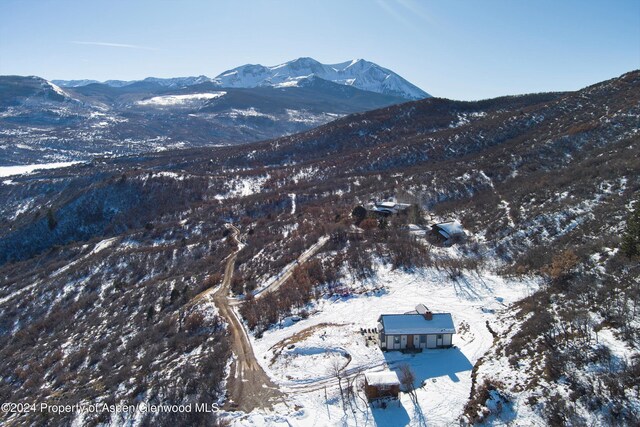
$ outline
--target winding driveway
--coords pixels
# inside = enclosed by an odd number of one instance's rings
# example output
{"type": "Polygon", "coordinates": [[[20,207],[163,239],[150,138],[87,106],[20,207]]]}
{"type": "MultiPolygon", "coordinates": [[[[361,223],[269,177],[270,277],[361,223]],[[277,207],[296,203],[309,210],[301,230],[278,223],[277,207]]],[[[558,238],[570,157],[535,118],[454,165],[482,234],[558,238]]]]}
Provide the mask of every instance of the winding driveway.
{"type": "Polygon", "coordinates": [[[238,238],[240,231],[234,226],[229,224],[232,235],[238,246],[228,258],[225,269],[222,285],[216,290],[212,289],[205,291],[206,296],[210,296],[218,309],[220,315],[224,317],[228,323],[228,330],[231,335],[231,343],[234,356],[227,384],[227,398],[223,409],[230,410],[239,410],[248,413],[257,408],[272,408],[274,403],[284,400],[284,396],[266,374],[257,361],[246,332],[235,312],[231,307],[229,298],[230,286],[233,276],[237,254],[242,247],[238,238]]]}

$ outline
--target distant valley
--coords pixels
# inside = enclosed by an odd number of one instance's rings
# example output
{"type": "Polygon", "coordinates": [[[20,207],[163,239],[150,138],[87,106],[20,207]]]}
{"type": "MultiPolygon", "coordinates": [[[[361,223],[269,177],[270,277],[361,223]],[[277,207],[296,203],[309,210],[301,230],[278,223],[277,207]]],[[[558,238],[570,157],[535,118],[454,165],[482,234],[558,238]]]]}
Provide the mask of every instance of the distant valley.
{"type": "Polygon", "coordinates": [[[101,83],[93,80],[49,81],[36,77],[0,76],[0,166],[32,164],[85,160],[103,156],[109,157],[188,147],[233,145],[273,138],[303,131],[347,115],[423,98],[429,95],[389,70],[367,61],[361,60],[332,65],[322,64],[310,58],[302,58],[276,66],[247,65],[223,72],[218,77],[150,78],[138,81],[108,81],[101,83]]]}

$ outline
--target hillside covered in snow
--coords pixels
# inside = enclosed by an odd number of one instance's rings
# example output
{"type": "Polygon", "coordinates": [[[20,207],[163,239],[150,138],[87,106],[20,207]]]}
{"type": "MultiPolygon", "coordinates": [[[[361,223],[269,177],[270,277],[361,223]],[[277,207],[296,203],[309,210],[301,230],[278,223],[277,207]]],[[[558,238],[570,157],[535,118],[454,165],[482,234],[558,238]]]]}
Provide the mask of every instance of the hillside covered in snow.
{"type": "MultiPolygon", "coordinates": [[[[189,148],[110,158],[2,177],[0,193],[0,400],[57,404],[192,405],[208,402],[217,409],[212,412],[43,413],[17,412],[0,414],[2,424],[189,425],[282,426],[499,425],[637,425],[640,421],[640,330],[638,264],[640,260],[640,72],[634,71],[575,92],[536,94],[471,102],[429,98],[347,116],[301,133],[239,146],[189,148]],[[410,313],[421,302],[437,313],[450,313],[455,327],[451,346],[414,352],[384,351],[379,346],[379,315],[410,313]],[[368,403],[363,387],[365,373],[395,371],[403,381],[398,399],[381,408],[368,403]],[[402,203],[398,214],[380,215],[370,206],[382,201],[402,203]],[[458,236],[445,241],[433,226],[450,220],[458,236]]],[[[220,102],[229,96],[212,87],[196,96],[173,92],[130,98],[158,109],[165,103],[220,102]]],[[[46,100],[57,99],[56,89],[41,85],[46,100]]]]}

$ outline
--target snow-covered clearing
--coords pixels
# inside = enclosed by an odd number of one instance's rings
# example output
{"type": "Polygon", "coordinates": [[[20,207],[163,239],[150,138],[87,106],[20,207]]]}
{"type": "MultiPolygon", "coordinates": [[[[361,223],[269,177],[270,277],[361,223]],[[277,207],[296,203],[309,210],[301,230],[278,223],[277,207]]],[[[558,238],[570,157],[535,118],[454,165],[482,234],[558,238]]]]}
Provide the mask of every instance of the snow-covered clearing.
{"type": "Polygon", "coordinates": [[[235,119],[242,118],[255,118],[257,117],[269,119],[274,121],[278,119],[275,116],[264,113],[252,107],[247,109],[237,109],[233,108],[227,112],[221,113],[221,115],[235,119]]]}
{"type": "Polygon", "coordinates": [[[296,321],[288,320],[264,333],[261,339],[251,338],[255,353],[266,372],[289,396],[287,405],[278,405],[273,413],[233,414],[234,425],[284,425],[307,426],[344,425],[455,425],[469,396],[471,385],[471,371],[474,364],[492,346],[493,338],[486,325],[493,322],[501,309],[531,293],[539,284],[533,279],[524,281],[508,280],[487,271],[481,273],[467,272],[455,282],[444,273],[431,268],[411,273],[393,270],[388,265],[379,265],[376,278],[365,283],[347,279],[355,287],[363,285],[372,291],[346,298],[327,298],[318,302],[312,315],[308,319],[296,321]],[[427,350],[420,354],[411,355],[398,352],[382,352],[371,338],[374,334],[363,334],[360,330],[376,328],[379,314],[410,312],[420,301],[436,312],[451,312],[457,329],[452,348],[427,350]],[[407,394],[402,394],[401,406],[373,410],[358,398],[356,412],[342,410],[337,380],[330,373],[331,362],[336,358],[345,364],[345,372],[358,383],[362,380],[361,372],[368,370],[397,369],[403,363],[409,364],[415,373],[419,407],[415,406],[407,394]]]}
{"type": "Polygon", "coordinates": [[[8,176],[26,174],[38,170],[61,168],[70,166],[82,162],[75,161],[71,162],[61,162],[38,164],[25,165],[9,166],[0,166],[0,177],[4,177],[8,176]]]}
{"type": "Polygon", "coordinates": [[[296,194],[294,193],[292,193],[288,195],[290,196],[292,205],[291,212],[292,215],[295,214],[296,210],[296,194]]]}
{"type": "Polygon", "coordinates": [[[92,255],[101,251],[111,246],[117,239],[118,238],[109,238],[103,240],[96,244],[96,245],[93,250],[88,255],[92,255]]]}
{"type": "Polygon", "coordinates": [[[138,105],[149,106],[165,106],[188,105],[221,97],[227,94],[221,90],[220,92],[187,94],[181,95],[170,95],[158,96],[136,102],[138,105]]]}
{"type": "Polygon", "coordinates": [[[468,124],[472,121],[476,119],[481,118],[486,116],[486,112],[482,112],[460,113],[457,114],[457,122],[450,123],[449,128],[456,128],[468,124]]]}
{"type": "Polygon", "coordinates": [[[162,171],[157,173],[156,172],[155,176],[160,176],[170,178],[181,181],[185,179],[185,175],[180,175],[174,172],[166,171],[162,171]]]}
{"type": "Polygon", "coordinates": [[[223,194],[218,194],[214,197],[220,201],[233,197],[245,197],[260,192],[266,182],[270,177],[269,173],[263,176],[238,177],[226,183],[227,188],[229,189],[227,193],[223,194]]]}

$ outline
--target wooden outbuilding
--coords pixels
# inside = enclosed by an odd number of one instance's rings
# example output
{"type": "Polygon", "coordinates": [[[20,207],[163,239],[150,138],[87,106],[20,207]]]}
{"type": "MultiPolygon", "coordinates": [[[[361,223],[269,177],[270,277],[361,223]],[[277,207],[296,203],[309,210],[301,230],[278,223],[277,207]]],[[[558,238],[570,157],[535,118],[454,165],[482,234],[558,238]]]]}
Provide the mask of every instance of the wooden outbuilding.
{"type": "Polygon", "coordinates": [[[369,372],[365,373],[365,378],[364,389],[367,399],[371,402],[387,399],[398,399],[400,391],[400,382],[397,373],[393,371],[383,371],[381,372],[369,372]]]}

